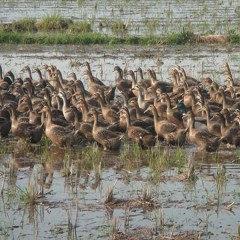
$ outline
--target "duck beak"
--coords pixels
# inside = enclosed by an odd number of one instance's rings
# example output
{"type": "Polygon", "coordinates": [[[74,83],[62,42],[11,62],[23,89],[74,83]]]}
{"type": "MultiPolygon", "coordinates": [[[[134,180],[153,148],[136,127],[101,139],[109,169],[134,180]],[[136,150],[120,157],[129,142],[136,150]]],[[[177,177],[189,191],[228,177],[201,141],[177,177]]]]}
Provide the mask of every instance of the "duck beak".
{"type": "Polygon", "coordinates": [[[144,112],[144,114],[148,112],[149,112],[149,108],[147,108],[144,112]]]}

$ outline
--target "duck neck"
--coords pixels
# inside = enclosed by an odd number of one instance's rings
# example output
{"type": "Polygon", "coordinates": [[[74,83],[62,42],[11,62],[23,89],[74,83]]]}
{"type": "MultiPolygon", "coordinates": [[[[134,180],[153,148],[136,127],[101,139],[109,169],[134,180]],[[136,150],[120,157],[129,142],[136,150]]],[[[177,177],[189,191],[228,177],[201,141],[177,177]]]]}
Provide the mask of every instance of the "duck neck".
{"type": "Polygon", "coordinates": [[[188,120],[188,125],[187,123],[189,130],[190,134],[195,127],[195,120],[193,116],[188,120]]]}
{"type": "Polygon", "coordinates": [[[33,112],[33,108],[31,99],[30,98],[27,100],[27,104],[30,112],[33,112]]]}
{"type": "Polygon", "coordinates": [[[62,105],[61,100],[60,102],[60,97],[58,96],[56,96],[57,105],[57,109],[62,111],[63,106],[62,105]]]}
{"type": "Polygon", "coordinates": [[[143,94],[143,90],[140,86],[139,88],[139,92],[137,101],[139,106],[141,106],[144,100],[143,94]]]}
{"type": "Polygon", "coordinates": [[[159,117],[156,107],[153,107],[152,111],[153,115],[154,125],[156,130],[157,124],[159,121],[159,117]]]}
{"type": "Polygon", "coordinates": [[[74,124],[75,130],[77,130],[79,125],[80,120],[79,117],[78,112],[77,114],[76,110],[72,111],[74,112],[74,124]]]}
{"type": "Polygon", "coordinates": [[[59,89],[62,91],[64,91],[63,86],[63,80],[61,71],[57,71],[56,81],[58,86],[58,90],[59,89]]]}
{"type": "Polygon", "coordinates": [[[32,79],[32,74],[30,69],[29,66],[26,70],[29,78],[32,79]]]}
{"type": "Polygon", "coordinates": [[[170,111],[171,109],[171,103],[170,99],[168,95],[166,95],[166,99],[165,97],[167,107],[167,111],[170,111]]]}
{"type": "Polygon", "coordinates": [[[225,121],[225,126],[231,125],[230,124],[231,120],[230,122],[230,116],[229,112],[226,112],[224,115],[225,120],[224,123],[225,121]]]}
{"type": "Polygon", "coordinates": [[[0,80],[4,79],[3,78],[2,72],[2,68],[0,64],[0,80]]]}
{"type": "Polygon", "coordinates": [[[38,80],[39,82],[43,82],[43,79],[42,74],[40,70],[40,69],[37,68],[36,71],[38,75],[38,80]]]}
{"type": "Polygon", "coordinates": [[[131,71],[129,75],[130,75],[131,78],[132,88],[136,88],[135,87],[137,84],[137,82],[133,71],[131,71]]]}
{"type": "Polygon", "coordinates": [[[12,126],[14,126],[18,123],[17,119],[16,112],[15,108],[10,107],[12,108],[10,108],[10,113],[12,124],[12,126]]]}
{"type": "Polygon", "coordinates": [[[46,128],[51,126],[52,124],[52,114],[50,109],[48,109],[48,111],[46,113],[46,128]]]}
{"type": "Polygon", "coordinates": [[[209,127],[210,121],[210,111],[207,107],[205,110],[206,116],[207,124],[209,127]]]}
{"type": "Polygon", "coordinates": [[[73,80],[74,80],[75,83],[77,80],[76,74],[75,73],[71,73],[73,74],[71,75],[73,80]]]}
{"type": "Polygon", "coordinates": [[[91,71],[89,70],[88,69],[87,80],[88,78],[88,83],[95,83],[94,80],[94,78],[91,71]]]}
{"type": "Polygon", "coordinates": [[[102,111],[107,107],[108,107],[106,103],[104,101],[100,95],[99,94],[98,101],[99,103],[102,111]]]}
{"type": "Polygon", "coordinates": [[[87,114],[89,111],[88,106],[85,100],[80,106],[82,113],[82,117],[84,122],[87,122],[87,114]]]}
{"type": "Polygon", "coordinates": [[[116,83],[120,82],[122,79],[122,74],[120,70],[116,70],[115,73],[115,79],[116,83]]]}
{"type": "Polygon", "coordinates": [[[222,92],[221,94],[222,98],[222,109],[227,109],[228,108],[226,102],[226,98],[225,93],[222,92]]]}
{"type": "Polygon", "coordinates": [[[126,122],[127,130],[131,125],[131,121],[130,116],[128,113],[126,116],[126,122]]]}
{"type": "Polygon", "coordinates": [[[98,126],[98,114],[96,111],[93,116],[94,121],[93,124],[93,132],[95,132],[98,126]]]}
{"type": "Polygon", "coordinates": [[[44,93],[44,98],[46,101],[48,106],[51,107],[52,107],[51,96],[49,91],[48,91],[44,93]]]}
{"type": "Polygon", "coordinates": [[[136,103],[134,107],[136,112],[136,118],[139,119],[140,119],[141,115],[140,117],[141,113],[140,115],[140,109],[138,104],[136,103]]]}
{"type": "Polygon", "coordinates": [[[221,133],[223,133],[225,131],[226,127],[225,120],[224,116],[221,116],[220,119],[221,133]]]}
{"type": "Polygon", "coordinates": [[[63,101],[63,111],[66,111],[69,107],[69,103],[67,99],[65,94],[63,93],[61,96],[61,97],[63,101]]]}
{"type": "Polygon", "coordinates": [[[142,69],[139,68],[137,72],[139,76],[141,82],[142,81],[144,80],[143,76],[143,72],[142,69]]]}
{"type": "Polygon", "coordinates": [[[123,100],[123,105],[124,107],[128,107],[128,100],[126,95],[124,94],[121,95],[123,100]]]}

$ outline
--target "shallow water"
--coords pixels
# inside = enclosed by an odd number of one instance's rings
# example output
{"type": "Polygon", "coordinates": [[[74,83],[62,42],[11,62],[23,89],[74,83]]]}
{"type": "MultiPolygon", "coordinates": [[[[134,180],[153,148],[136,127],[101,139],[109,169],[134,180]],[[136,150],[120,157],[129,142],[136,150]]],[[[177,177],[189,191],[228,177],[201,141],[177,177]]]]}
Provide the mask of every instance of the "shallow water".
{"type": "MultiPolygon", "coordinates": [[[[81,78],[82,68],[78,66],[78,63],[89,61],[94,75],[98,77],[108,84],[114,84],[115,77],[113,72],[114,66],[118,65],[122,68],[127,67],[134,70],[140,67],[144,70],[150,68],[156,71],[158,79],[168,81],[169,79],[168,71],[171,66],[175,65],[179,65],[183,67],[188,75],[192,76],[198,79],[206,77],[210,77],[218,83],[223,83],[225,79],[222,65],[226,62],[228,62],[234,78],[238,80],[240,69],[239,64],[240,56],[238,46],[230,46],[224,47],[215,45],[211,46],[192,45],[171,47],[157,46],[153,47],[127,46],[75,46],[71,45],[55,46],[21,45],[1,45],[1,50],[0,54],[2,67],[4,72],[12,70],[15,76],[27,77],[21,73],[21,69],[27,64],[31,68],[36,67],[40,67],[44,64],[52,64],[61,70],[64,78],[66,78],[68,73],[74,71],[79,79],[81,78]]],[[[33,78],[38,77],[33,75],[33,78]]]]}
{"type": "MultiPolygon", "coordinates": [[[[237,235],[237,230],[239,223],[239,212],[240,196],[239,187],[240,179],[239,150],[229,150],[225,148],[221,148],[218,154],[203,154],[191,146],[183,150],[184,158],[182,167],[178,168],[174,167],[160,171],[141,164],[133,169],[118,158],[119,154],[114,155],[106,153],[98,152],[101,159],[90,162],[89,168],[83,163],[89,161],[81,157],[79,149],[70,152],[49,148],[44,148],[44,154],[39,155],[36,146],[26,151],[23,146],[16,144],[11,153],[4,152],[0,156],[0,182],[3,190],[0,207],[1,216],[0,235],[2,239],[46,239],[112,239],[113,219],[117,219],[117,230],[130,236],[134,234],[137,239],[156,239],[160,236],[168,236],[179,233],[196,231],[201,235],[201,239],[226,239],[237,235]],[[196,164],[195,175],[195,180],[186,180],[181,172],[186,172],[186,162],[189,157],[193,158],[196,164]],[[33,205],[27,204],[24,200],[24,192],[33,186],[37,192],[42,193],[33,205]],[[154,206],[141,202],[143,188],[150,189],[154,206]],[[107,188],[113,186],[115,204],[104,204],[105,195],[107,188]],[[100,177],[96,174],[101,162],[100,177]],[[225,166],[226,172],[221,172],[221,166],[225,166]],[[226,209],[229,204],[233,204],[232,209],[226,209]],[[76,224],[75,231],[69,227],[76,224]],[[119,167],[120,161],[124,166],[119,167]],[[159,220],[163,219],[162,225],[159,220]]],[[[176,150],[172,149],[173,158],[176,150]]]]}
{"type": "Polygon", "coordinates": [[[41,18],[46,15],[59,14],[65,17],[78,21],[90,21],[93,25],[95,31],[106,33],[112,33],[113,22],[121,21],[126,25],[127,33],[133,35],[164,34],[185,29],[193,30],[196,33],[218,33],[225,34],[233,25],[237,25],[239,21],[240,6],[237,0],[226,1],[220,0],[212,0],[208,1],[202,0],[195,1],[183,0],[165,0],[151,1],[142,0],[138,1],[134,0],[128,0],[114,1],[110,0],[98,1],[62,1],[52,0],[54,1],[38,0],[34,1],[28,0],[22,0],[18,1],[13,0],[9,1],[0,1],[0,22],[7,23],[25,17],[41,18]]]}

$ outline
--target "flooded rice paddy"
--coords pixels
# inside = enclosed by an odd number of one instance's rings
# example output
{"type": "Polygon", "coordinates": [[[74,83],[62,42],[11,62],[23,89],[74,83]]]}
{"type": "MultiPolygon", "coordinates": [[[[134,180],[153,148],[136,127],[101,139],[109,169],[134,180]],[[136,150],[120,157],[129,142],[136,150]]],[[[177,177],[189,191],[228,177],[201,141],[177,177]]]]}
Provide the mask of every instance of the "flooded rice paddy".
{"type": "MultiPolygon", "coordinates": [[[[216,153],[200,153],[195,146],[187,145],[182,148],[163,146],[157,146],[152,150],[154,154],[148,151],[141,151],[135,146],[123,145],[121,151],[116,153],[105,152],[95,146],[91,146],[84,148],[79,147],[72,149],[55,149],[44,138],[39,145],[23,145],[11,137],[1,140],[0,155],[0,186],[1,190],[0,211],[0,239],[159,239],[239,239],[240,211],[239,205],[240,201],[240,150],[223,147],[216,153]],[[194,163],[193,177],[188,178],[188,165],[192,160],[194,163]]],[[[222,64],[227,61],[230,65],[235,78],[239,78],[239,51],[234,47],[221,48],[217,46],[204,47],[200,46],[143,48],[135,47],[107,47],[50,46],[10,46],[2,45],[0,54],[2,67],[4,71],[12,70],[17,76],[24,65],[28,65],[32,68],[46,63],[56,65],[62,72],[64,77],[73,70],[80,79],[82,70],[78,63],[89,61],[94,74],[110,85],[114,83],[113,69],[116,64],[122,67],[126,65],[133,70],[139,67],[156,69],[158,79],[168,80],[168,70],[171,65],[177,64],[185,68],[187,73],[199,79],[209,76],[219,82],[224,82],[222,64]]]]}
{"type": "Polygon", "coordinates": [[[7,23],[26,17],[41,18],[47,15],[58,14],[76,21],[88,21],[92,23],[94,30],[101,33],[116,34],[114,31],[114,23],[124,23],[124,30],[117,33],[121,34],[140,35],[163,34],[177,32],[183,28],[190,30],[196,33],[214,33],[223,34],[228,32],[231,28],[239,23],[240,8],[239,1],[235,0],[226,1],[220,0],[211,0],[207,1],[203,0],[192,1],[184,0],[168,0],[148,1],[142,0],[138,1],[134,0],[128,0],[114,1],[110,0],[98,1],[91,1],[77,0],[79,1],[55,0],[51,1],[41,0],[31,1],[21,0],[19,1],[12,0],[8,1],[0,1],[0,22],[7,23]]]}

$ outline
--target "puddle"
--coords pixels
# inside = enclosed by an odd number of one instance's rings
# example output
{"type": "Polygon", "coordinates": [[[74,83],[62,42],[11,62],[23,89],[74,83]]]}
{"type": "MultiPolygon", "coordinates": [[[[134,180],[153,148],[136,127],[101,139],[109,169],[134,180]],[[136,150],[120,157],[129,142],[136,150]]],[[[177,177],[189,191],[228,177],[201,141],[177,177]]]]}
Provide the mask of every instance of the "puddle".
{"type": "MultiPolygon", "coordinates": [[[[239,150],[229,150],[221,148],[219,153],[205,154],[198,152],[196,148],[190,147],[183,150],[182,167],[171,167],[159,169],[153,169],[150,165],[140,164],[132,169],[121,159],[119,154],[115,154],[113,162],[109,160],[109,155],[98,150],[100,160],[89,161],[81,155],[81,150],[77,149],[73,151],[43,148],[39,156],[39,146],[31,147],[30,151],[23,150],[16,144],[11,153],[2,152],[0,156],[0,182],[2,193],[0,208],[1,217],[0,234],[2,239],[16,238],[21,239],[31,238],[40,239],[110,239],[121,235],[126,239],[134,234],[135,239],[156,239],[194,232],[203,239],[225,239],[236,236],[238,227],[240,223],[239,216],[240,193],[239,189],[240,177],[239,150]],[[189,180],[183,177],[189,156],[195,160],[195,180],[189,180]],[[27,193],[33,189],[39,194],[34,204],[27,203],[27,193]],[[107,190],[113,187],[113,202],[104,203],[107,190]],[[143,200],[143,189],[147,189],[151,194],[148,202],[143,200]],[[121,161],[122,167],[117,167],[121,161]]],[[[171,157],[175,156],[176,149],[173,148],[171,157]]],[[[131,161],[139,161],[138,158],[131,161]]],[[[4,149],[4,144],[0,149],[4,149]]]]}

